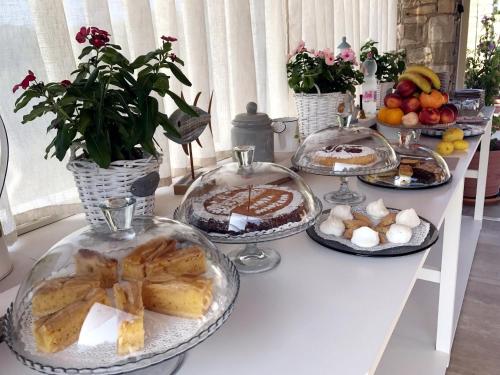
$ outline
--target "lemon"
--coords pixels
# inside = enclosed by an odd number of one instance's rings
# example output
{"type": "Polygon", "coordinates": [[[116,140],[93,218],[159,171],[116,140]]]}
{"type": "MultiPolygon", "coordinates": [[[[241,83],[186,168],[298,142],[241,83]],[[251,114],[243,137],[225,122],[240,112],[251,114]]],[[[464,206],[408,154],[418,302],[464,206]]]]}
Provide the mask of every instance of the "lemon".
{"type": "Polygon", "coordinates": [[[450,155],[454,150],[454,143],[446,141],[442,141],[438,143],[436,147],[436,151],[441,155],[444,156],[450,155]]]}
{"type": "Polygon", "coordinates": [[[443,135],[443,141],[452,142],[460,140],[463,140],[464,136],[464,133],[462,129],[458,128],[450,128],[445,131],[443,135]]]}
{"type": "Polygon", "coordinates": [[[468,149],[469,145],[469,144],[467,141],[463,140],[457,140],[453,142],[453,145],[455,150],[464,151],[468,149]]]}

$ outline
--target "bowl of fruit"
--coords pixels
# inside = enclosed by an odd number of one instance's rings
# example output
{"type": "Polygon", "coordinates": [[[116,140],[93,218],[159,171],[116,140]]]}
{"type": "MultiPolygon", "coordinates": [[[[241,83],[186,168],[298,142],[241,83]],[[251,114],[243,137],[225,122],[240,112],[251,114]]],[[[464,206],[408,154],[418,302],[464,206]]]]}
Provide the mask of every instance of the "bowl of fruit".
{"type": "Polygon", "coordinates": [[[458,114],[458,110],[455,105],[448,103],[448,94],[444,92],[440,91],[441,85],[440,79],[432,69],[422,65],[411,65],[399,77],[395,92],[387,94],[384,99],[384,107],[380,108],[377,114],[377,122],[378,128],[385,136],[385,133],[395,133],[387,128],[425,129],[430,128],[443,129],[448,128],[454,125],[458,114]]]}

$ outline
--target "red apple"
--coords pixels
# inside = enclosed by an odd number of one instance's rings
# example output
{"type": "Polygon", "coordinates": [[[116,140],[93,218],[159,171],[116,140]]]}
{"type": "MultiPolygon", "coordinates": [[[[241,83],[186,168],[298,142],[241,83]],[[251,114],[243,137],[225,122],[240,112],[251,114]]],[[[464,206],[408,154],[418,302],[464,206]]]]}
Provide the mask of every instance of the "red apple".
{"type": "Polygon", "coordinates": [[[396,94],[397,94],[403,97],[408,97],[410,96],[417,91],[417,89],[416,84],[409,80],[401,80],[398,84],[396,88],[396,94]]]}
{"type": "Polygon", "coordinates": [[[412,97],[407,98],[403,99],[402,103],[401,108],[405,114],[412,112],[417,112],[419,111],[421,107],[420,102],[418,98],[412,96],[412,97]]]}
{"type": "Polygon", "coordinates": [[[387,94],[384,99],[384,103],[387,108],[400,108],[402,104],[402,99],[399,95],[391,93],[392,94],[387,94]]]}
{"type": "Polygon", "coordinates": [[[448,93],[444,92],[442,92],[444,104],[448,103],[449,101],[449,97],[448,93]]]}
{"type": "Polygon", "coordinates": [[[429,125],[434,125],[439,123],[440,119],[440,114],[438,110],[433,108],[423,108],[419,114],[419,120],[422,124],[429,125]]]}
{"type": "Polygon", "coordinates": [[[447,108],[451,109],[454,113],[455,119],[455,121],[457,117],[458,119],[458,111],[457,107],[453,104],[451,103],[447,103],[442,106],[441,109],[447,108]]]}
{"type": "Polygon", "coordinates": [[[447,105],[444,105],[440,110],[440,123],[446,124],[454,122],[456,120],[456,116],[454,111],[452,107],[447,105]]]}

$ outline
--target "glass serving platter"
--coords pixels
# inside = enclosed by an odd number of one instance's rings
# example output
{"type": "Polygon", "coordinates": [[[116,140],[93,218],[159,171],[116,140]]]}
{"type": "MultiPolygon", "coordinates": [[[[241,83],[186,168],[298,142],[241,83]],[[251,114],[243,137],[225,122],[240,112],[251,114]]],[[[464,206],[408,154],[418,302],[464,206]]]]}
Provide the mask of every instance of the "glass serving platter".
{"type": "Polygon", "coordinates": [[[154,217],[134,218],[135,237],[124,240],[118,239],[108,232],[92,229],[88,227],[73,233],[56,244],[36,263],[28,276],[21,285],[13,305],[9,308],[0,328],[1,336],[18,359],[25,365],[37,371],[49,374],[118,374],[142,369],[165,361],[180,355],[203,341],[217,330],[230,317],[239,289],[239,275],[233,263],[222,253],[199,231],[189,226],[170,219],[154,217]],[[144,315],[145,345],[143,349],[128,356],[116,355],[116,345],[107,343],[88,347],[80,346],[76,343],[59,352],[50,354],[37,352],[31,330],[33,318],[31,312],[31,301],[34,288],[44,279],[74,274],[74,255],[80,248],[90,248],[120,260],[138,245],[158,236],[165,236],[175,240],[182,245],[198,245],[204,249],[207,262],[207,276],[213,279],[213,302],[205,315],[199,319],[188,319],[160,314],[146,310],[144,315]]]}

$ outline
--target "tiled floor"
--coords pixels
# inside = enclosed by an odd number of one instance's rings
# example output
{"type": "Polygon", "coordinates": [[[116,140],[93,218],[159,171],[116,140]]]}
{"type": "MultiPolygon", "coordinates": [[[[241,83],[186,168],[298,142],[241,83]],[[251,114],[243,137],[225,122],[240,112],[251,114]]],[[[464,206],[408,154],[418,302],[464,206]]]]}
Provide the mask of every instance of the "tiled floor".
{"type": "MultiPolygon", "coordinates": [[[[451,362],[446,375],[500,375],[500,221],[493,221],[485,220],[473,264],[452,351],[451,362]]],[[[500,205],[485,208],[485,216],[500,219],[500,205]]]]}

